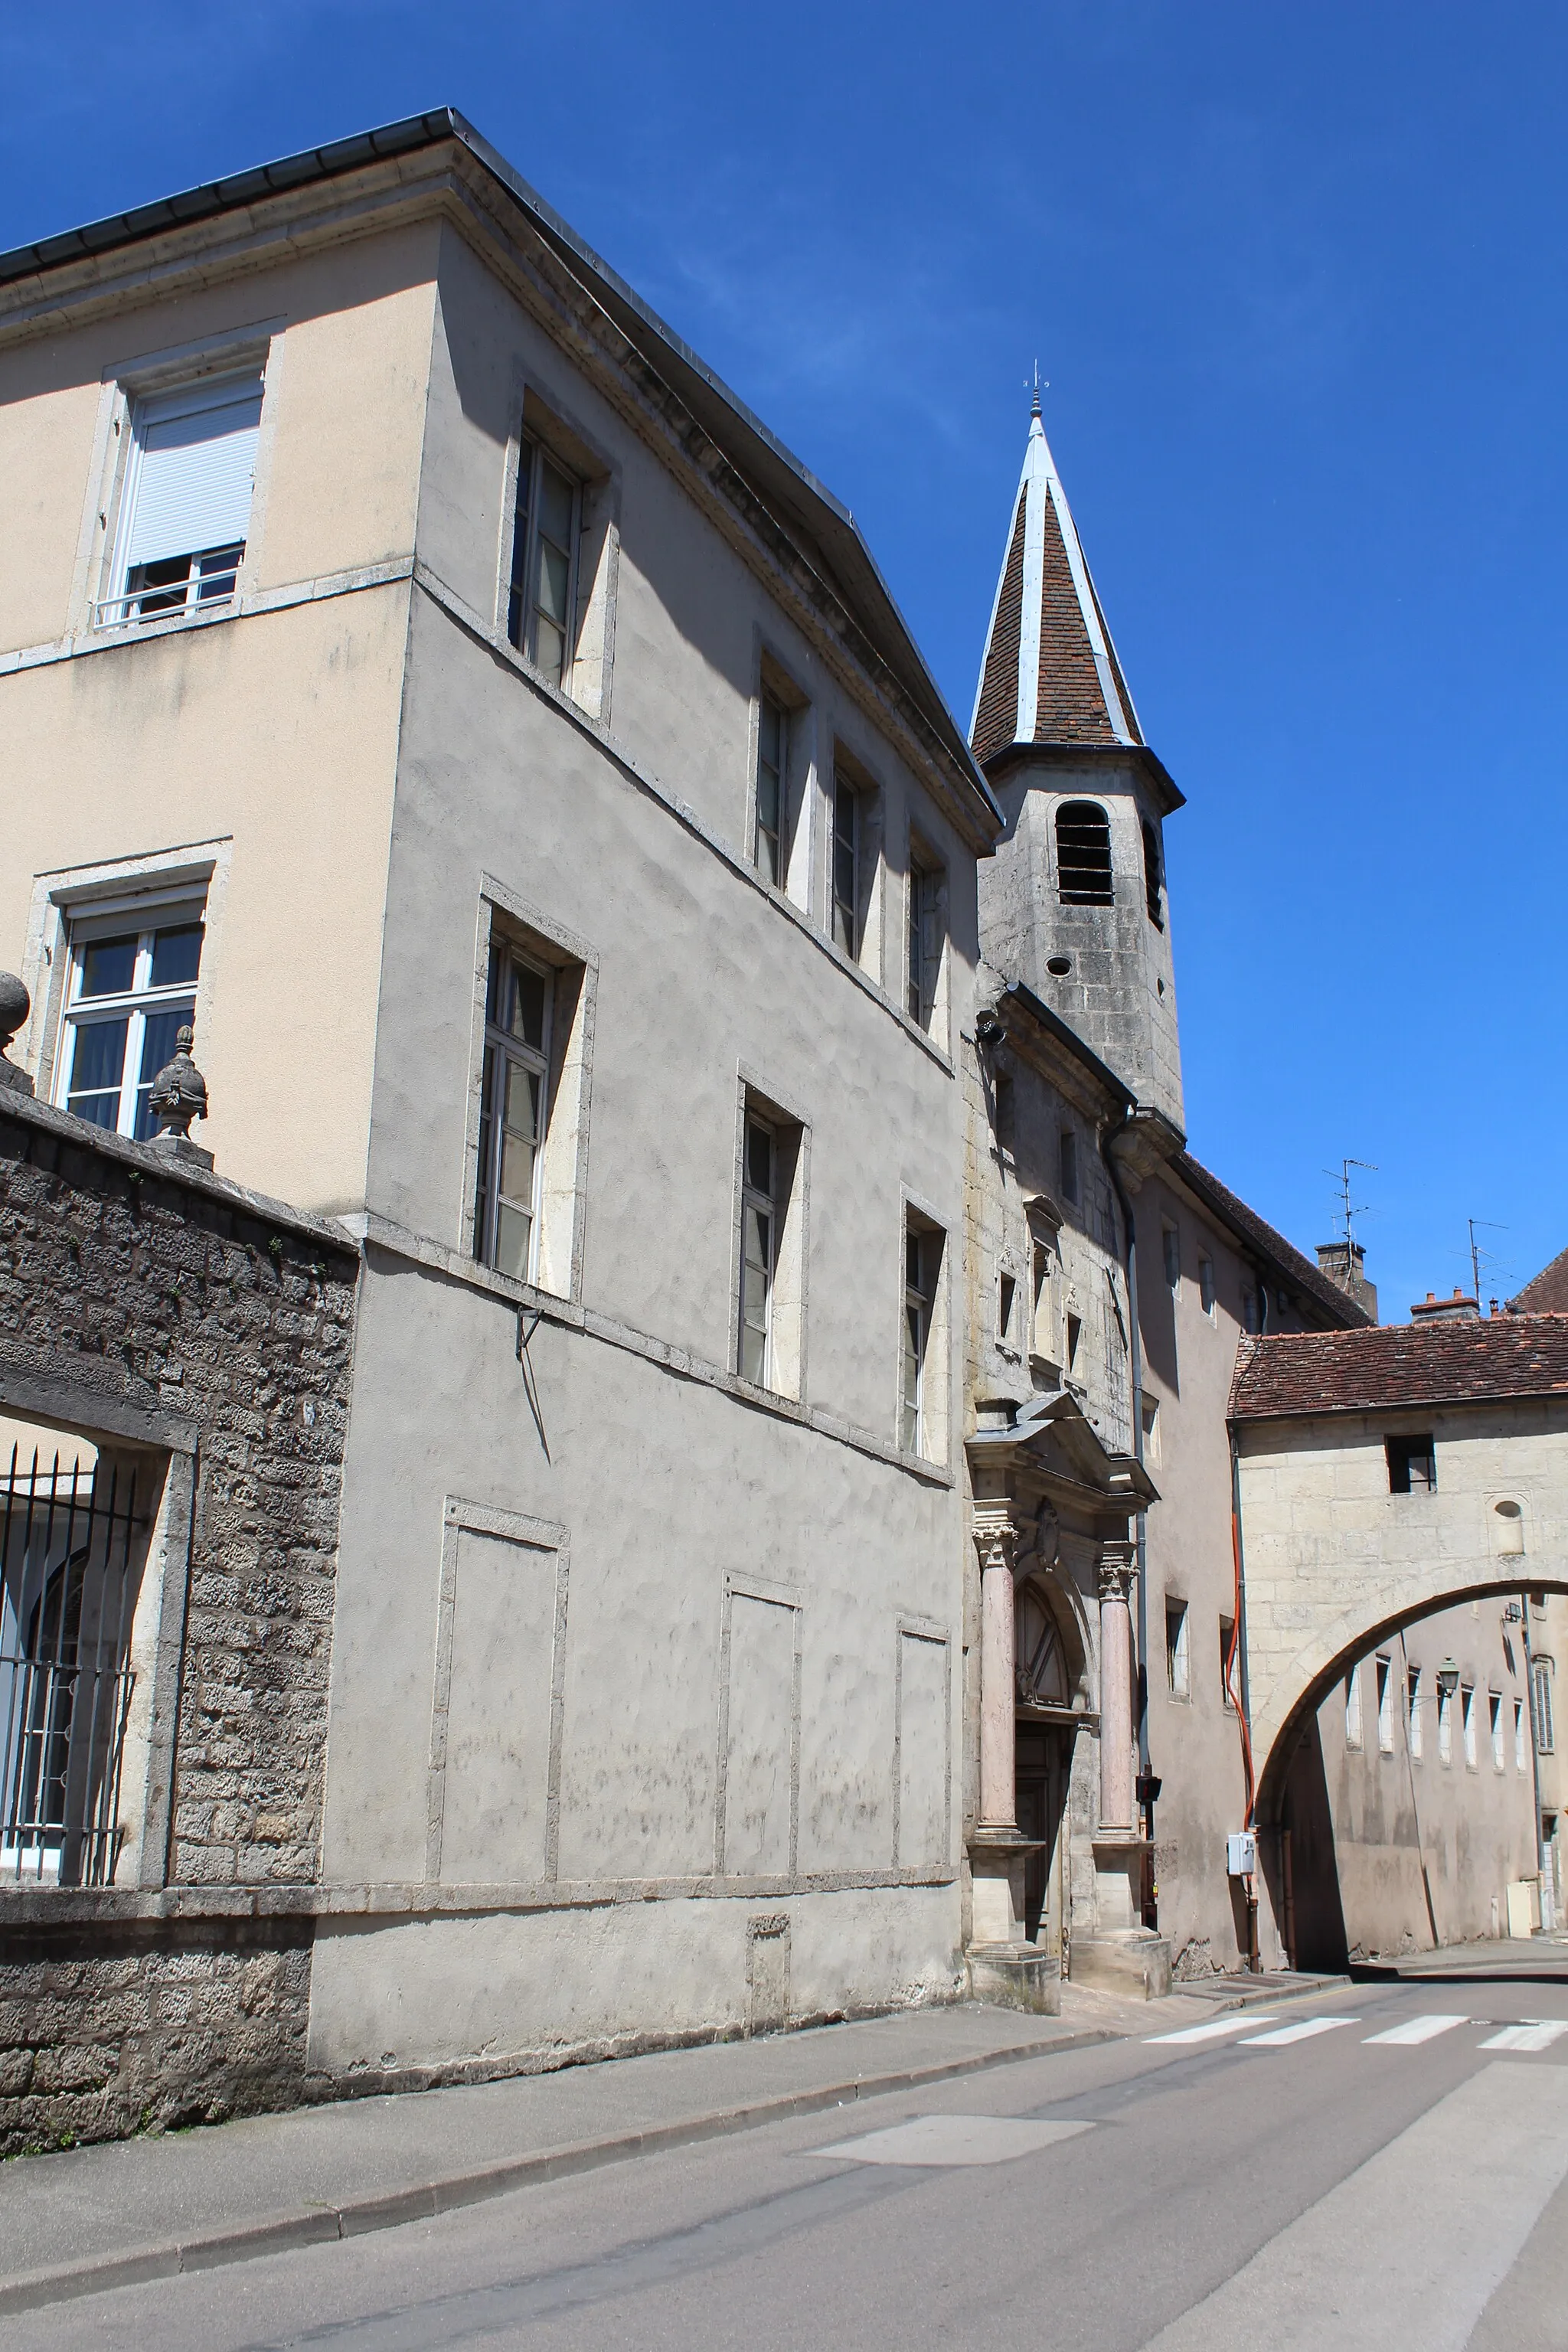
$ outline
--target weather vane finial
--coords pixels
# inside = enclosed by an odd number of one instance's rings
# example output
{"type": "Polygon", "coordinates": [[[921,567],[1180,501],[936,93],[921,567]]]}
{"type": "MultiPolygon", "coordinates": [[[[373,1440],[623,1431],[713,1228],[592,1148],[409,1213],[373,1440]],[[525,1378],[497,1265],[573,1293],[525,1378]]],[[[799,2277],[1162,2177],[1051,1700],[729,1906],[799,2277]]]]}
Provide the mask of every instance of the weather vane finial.
{"type": "Polygon", "coordinates": [[[1041,392],[1050,389],[1048,379],[1041,379],[1037,358],[1033,366],[1032,379],[1026,380],[1026,388],[1032,389],[1031,415],[1034,419],[1040,419],[1042,412],[1041,392]]]}

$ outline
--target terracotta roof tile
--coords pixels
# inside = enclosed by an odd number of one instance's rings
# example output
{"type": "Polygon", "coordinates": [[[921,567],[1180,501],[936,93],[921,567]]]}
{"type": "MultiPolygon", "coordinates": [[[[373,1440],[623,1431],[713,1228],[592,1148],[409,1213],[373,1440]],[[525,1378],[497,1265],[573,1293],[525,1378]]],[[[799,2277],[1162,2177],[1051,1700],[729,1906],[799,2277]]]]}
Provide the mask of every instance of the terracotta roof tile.
{"type": "Polygon", "coordinates": [[[1119,740],[1108,710],[1083,611],[1069,564],[1055,497],[1046,497],[1043,519],[1042,604],[1037,711],[1035,741],[1113,743],[1119,740]]]}
{"type": "Polygon", "coordinates": [[[1568,1250],[1564,1250],[1524,1286],[1510,1305],[1514,1311],[1531,1313],[1568,1311],[1568,1250]]]}
{"type": "Polygon", "coordinates": [[[1280,1334],[1242,1341],[1233,1378],[1228,1412],[1233,1422],[1443,1403],[1460,1403],[1568,1394],[1568,1314],[1537,1314],[1441,1323],[1376,1327],[1327,1333],[1280,1334]]]}
{"type": "Polygon", "coordinates": [[[1013,743],[1016,730],[1025,534],[1025,494],[1021,488],[1017,499],[1015,522],[1005,563],[973,730],[973,751],[977,761],[1013,743]]]}

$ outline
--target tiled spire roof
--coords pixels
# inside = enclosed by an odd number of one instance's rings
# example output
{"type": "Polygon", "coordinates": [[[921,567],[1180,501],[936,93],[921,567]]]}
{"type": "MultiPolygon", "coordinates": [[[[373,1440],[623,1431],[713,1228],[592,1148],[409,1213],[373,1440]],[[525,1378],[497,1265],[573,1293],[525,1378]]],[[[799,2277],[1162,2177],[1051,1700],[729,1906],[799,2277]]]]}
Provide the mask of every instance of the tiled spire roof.
{"type": "Polygon", "coordinates": [[[1037,392],[1018,495],[984,656],[971,732],[972,750],[979,761],[1016,742],[1142,744],[1143,737],[1098,600],[1062,485],[1044,432],[1037,392]]]}

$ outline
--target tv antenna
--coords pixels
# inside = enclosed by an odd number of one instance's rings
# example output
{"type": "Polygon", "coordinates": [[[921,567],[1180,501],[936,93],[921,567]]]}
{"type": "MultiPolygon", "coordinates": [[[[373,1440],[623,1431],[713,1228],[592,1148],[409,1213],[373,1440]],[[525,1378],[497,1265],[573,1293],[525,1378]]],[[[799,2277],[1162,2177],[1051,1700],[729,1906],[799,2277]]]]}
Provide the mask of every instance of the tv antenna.
{"type": "Polygon", "coordinates": [[[1510,1230],[1505,1225],[1495,1221],[1478,1220],[1472,1217],[1468,1220],[1468,1253],[1472,1274],[1472,1294],[1477,1302],[1479,1310],[1481,1295],[1480,1279],[1480,1264],[1483,1258],[1493,1261],[1493,1254],[1481,1247],[1477,1241],[1478,1230],[1510,1230]]]}
{"type": "Polygon", "coordinates": [[[1333,1222],[1342,1232],[1346,1251],[1346,1279],[1350,1279],[1353,1273],[1355,1244],[1353,1223],[1354,1217],[1370,1212],[1370,1203],[1352,1203],[1352,1168],[1369,1172],[1380,1172],[1378,1165],[1348,1157],[1342,1160],[1338,1176],[1332,1170],[1323,1171],[1334,1183],[1339,1204],[1333,1222]]]}

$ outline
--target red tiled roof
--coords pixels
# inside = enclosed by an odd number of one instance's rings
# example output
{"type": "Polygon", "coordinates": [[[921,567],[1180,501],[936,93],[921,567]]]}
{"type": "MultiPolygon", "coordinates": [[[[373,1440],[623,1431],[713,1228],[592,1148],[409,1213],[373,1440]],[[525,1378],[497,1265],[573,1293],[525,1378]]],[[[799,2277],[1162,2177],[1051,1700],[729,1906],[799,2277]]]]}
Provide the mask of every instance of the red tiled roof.
{"type": "Polygon", "coordinates": [[[1054,499],[1047,495],[1043,517],[1042,589],[1037,706],[1035,741],[1113,743],[1119,740],[1108,709],[1083,610],[1072,574],[1054,499]]]}
{"type": "Polygon", "coordinates": [[[1568,1312],[1568,1250],[1564,1250],[1540,1273],[1508,1304],[1513,1311],[1523,1313],[1568,1312]]]}
{"type": "Polygon", "coordinates": [[[1234,1422],[1345,1412],[1568,1394],[1568,1314],[1538,1314],[1416,1325],[1376,1327],[1327,1333],[1281,1334],[1241,1341],[1232,1382],[1228,1413],[1234,1422]]]}
{"type": "Polygon", "coordinates": [[[1025,494],[1021,488],[1017,498],[1015,522],[1003,572],[973,732],[973,751],[978,761],[1013,742],[1016,730],[1024,553],[1026,526],[1025,494]]]}

